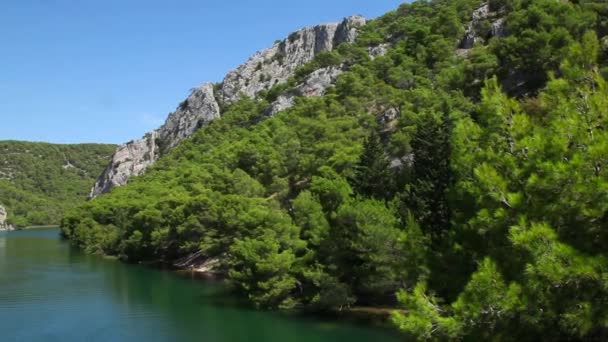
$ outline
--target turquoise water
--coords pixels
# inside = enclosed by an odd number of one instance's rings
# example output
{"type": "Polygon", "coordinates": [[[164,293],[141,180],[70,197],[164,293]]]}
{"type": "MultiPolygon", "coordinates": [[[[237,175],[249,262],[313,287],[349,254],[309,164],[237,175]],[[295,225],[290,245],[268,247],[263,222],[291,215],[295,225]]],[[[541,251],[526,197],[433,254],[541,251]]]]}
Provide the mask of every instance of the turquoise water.
{"type": "Polygon", "coordinates": [[[397,341],[396,337],[383,330],[340,322],[288,317],[277,314],[257,311],[234,304],[222,285],[178,276],[174,274],[136,265],[128,265],[77,251],[61,240],[57,228],[13,232],[0,232],[0,341],[214,341],[397,341]]]}

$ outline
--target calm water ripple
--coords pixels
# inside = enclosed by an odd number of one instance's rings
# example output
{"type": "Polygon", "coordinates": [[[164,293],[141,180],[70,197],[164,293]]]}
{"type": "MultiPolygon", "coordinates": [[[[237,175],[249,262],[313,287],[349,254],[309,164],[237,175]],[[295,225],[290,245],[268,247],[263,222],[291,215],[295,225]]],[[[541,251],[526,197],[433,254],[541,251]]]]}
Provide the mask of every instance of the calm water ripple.
{"type": "Polygon", "coordinates": [[[88,342],[105,341],[306,341],[397,341],[394,336],[382,330],[348,324],[299,318],[295,319],[271,313],[259,312],[231,304],[221,285],[206,283],[139,266],[127,265],[76,251],[60,240],[56,228],[8,233],[0,231],[0,342],[21,341],[84,341],[88,342]]]}

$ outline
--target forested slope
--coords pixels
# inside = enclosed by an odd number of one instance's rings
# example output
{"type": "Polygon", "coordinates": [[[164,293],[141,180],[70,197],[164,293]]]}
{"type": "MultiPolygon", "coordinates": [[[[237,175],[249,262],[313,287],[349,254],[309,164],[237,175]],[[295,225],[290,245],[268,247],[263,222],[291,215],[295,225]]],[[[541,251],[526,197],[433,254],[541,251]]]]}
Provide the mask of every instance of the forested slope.
{"type": "Polygon", "coordinates": [[[85,200],[92,183],[104,167],[115,146],[95,144],[63,145],[15,141],[0,141],[0,203],[7,208],[9,216],[9,222],[17,226],[58,224],[66,210],[74,207],[85,200]]]}
{"type": "Polygon", "coordinates": [[[497,1],[437,0],[408,3],[365,26],[354,44],[344,44],[300,69],[291,81],[230,105],[222,118],[204,127],[132,182],[73,210],[63,219],[64,235],[88,251],[121,256],[128,261],[159,260],[170,262],[196,252],[219,261],[230,282],[258,307],[327,309],[361,305],[386,305],[405,309],[406,314],[395,313],[392,320],[406,335],[418,339],[505,338],[608,338],[608,262],[605,247],[608,242],[608,158],[606,61],[608,57],[608,6],[602,1],[508,0],[497,1]],[[268,118],[264,113],[270,102],[317,68],[345,64],[348,68],[322,98],[297,98],[295,106],[268,118]],[[386,49],[385,53],[369,55],[377,48],[386,49]]]}

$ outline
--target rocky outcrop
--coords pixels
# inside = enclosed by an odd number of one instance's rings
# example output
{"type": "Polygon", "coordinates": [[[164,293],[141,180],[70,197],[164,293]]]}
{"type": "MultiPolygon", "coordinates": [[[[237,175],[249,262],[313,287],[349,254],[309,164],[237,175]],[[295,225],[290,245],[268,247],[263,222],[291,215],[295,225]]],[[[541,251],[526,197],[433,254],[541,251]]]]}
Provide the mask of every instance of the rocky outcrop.
{"type": "Polygon", "coordinates": [[[505,36],[507,32],[505,26],[505,18],[500,16],[500,11],[493,11],[489,3],[485,3],[473,12],[472,20],[467,27],[465,32],[465,36],[461,42],[460,47],[462,49],[470,49],[477,43],[485,43],[489,38],[499,36],[505,36]]]}
{"type": "Polygon", "coordinates": [[[7,223],[8,215],[6,208],[4,206],[0,205],[0,231],[9,231],[14,230],[13,226],[7,223]]]}
{"type": "Polygon", "coordinates": [[[391,159],[390,168],[393,169],[402,169],[406,167],[410,168],[413,167],[414,163],[415,155],[411,153],[401,158],[393,158],[391,159]]]}
{"type": "MultiPolygon", "coordinates": [[[[178,106],[175,112],[171,113],[164,124],[159,129],[146,134],[143,138],[121,145],[114,154],[110,163],[99,177],[90,193],[91,199],[106,192],[114,187],[126,184],[130,178],[141,174],[162,155],[172,149],[181,141],[191,136],[195,131],[221,116],[219,101],[225,106],[234,102],[242,96],[255,97],[259,91],[269,89],[273,86],[287,81],[294,73],[297,68],[313,60],[315,56],[324,51],[329,51],[343,43],[353,42],[357,35],[358,29],[366,23],[365,17],[351,16],[338,23],[324,24],[306,28],[293,33],[287,38],[276,43],[271,47],[257,53],[246,62],[227,74],[216,92],[212,84],[206,84],[193,90],[190,96],[178,106]]],[[[266,112],[271,115],[292,106],[295,96],[320,96],[342,71],[338,66],[316,70],[292,91],[279,97],[266,112]]]]}
{"type": "Polygon", "coordinates": [[[150,165],[156,161],[158,157],[158,149],[156,141],[157,131],[145,135],[143,138],[135,140],[119,146],[112,158],[110,163],[98,178],[91,192],[90,197],[95,197],[103,193],[107,192],[114,187],[126,184],[129,178],[142,174],[146,169],[150,165]]]}
{"type": "Polygon", "coordinates": [[[190,136],[199,128],[209,123],[220,116],[219,106],[215,98],[213,84],[207,83],[198,88],[193,89],[189,97],[181,103],[175,111],[169,115],[164,124],[158,129],[147,134],[142,138],[129,142],[118,147],[110,163],[98,179],[90,193],[90,197],[95,197],[110,190],[114,187],[126,184],[131,177],[140,175],[164,153],[176,146],[182,140],[190,136]]]}
{"type": "Polygon", "coordinates": [[[180,104],[177,110],[170,114],[163,126],[158,131],[159,140],[162,144],[161,153],[165,152],[171,149],[184,139],[190,136],[201,127],[220,117],[220,109],[215,97],[213,84],[207,83],[200,87],[193,90],[190,96],[180,104]]]}
{"type": "Polygon", "coordinates": [[[353,16],[345,19],[340,23],[325,24],[306,28],[291,34],[284,40],[276,42],[272,47],[258,52],[245,63],[227,74],[223,82],[221,91],[223,103],[231,103],[237,100],[242,95],[254,97],[259,91],[269,89],[274,85],[286,82],[293,74],[296,68],[309,62],[321,52],[331,50],[342,43],[353,42],[357,35],[357,29],[366,24],[366,19],[360,16],[353,16]]]}
{"type": "Polygon", "coordinates": [[[295,103],[295,97],[316,97],[324,95],[326,90],[330,85],[334,84],[337,79],[343,72],[343,66],[330,66],[330,67],[319,69],[308,75],[304,81],[296,86],[293,90],[287,92],[279,96],[272,104],[265,114],[271,116],[272,116],[279,112],[292,107],[295,103]]]}
{"type": "Polygon", "coordinates": [[[388,43],[384,43],[379,45],[371,47],[368,48],[368,53],[372,59],[374,59],[378,57],[383,56],[388,52],[388,49],[392,46],[388,43]]]}
{"type": "Polygon", "coordinates": [[[4,225],[6,225],[5,224],[7,217],[7,213],[6,209],[2,206],[0,204],[0,227],[4,225]]]}
{"type": "Polygon", "coordinates": [[[173,267],[177,268],[177,269],[210,276],[219,276],[225,274],[226,270],[224,266],[228,257],[224,253],[218,257],[213,257],[209,258],[200,251],[192,253],[182,258],[177,260],[173,263],[173,267]]]}

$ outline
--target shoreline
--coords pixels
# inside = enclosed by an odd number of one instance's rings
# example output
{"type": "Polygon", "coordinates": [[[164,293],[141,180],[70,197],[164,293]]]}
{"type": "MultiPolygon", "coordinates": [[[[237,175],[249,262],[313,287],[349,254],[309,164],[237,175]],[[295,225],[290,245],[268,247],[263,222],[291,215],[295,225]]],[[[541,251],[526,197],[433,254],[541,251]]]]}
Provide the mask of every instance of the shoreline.
{"type": "MultiPolygon", "coordinates": [[[[310,312],[305,308],[293,311],[293,313],[318,315],[320,316],[329,315],[339,320],[343,319],[367,322],[369,324],[389,328],[391,317],[394,312],[405,313],[406,311],[398,307],[366,306],[355,305],[350,307],[328,309],[327,311],[315,312],[310,312]]],[[[159,264],[164,266],[156,267],[162,271],[167,271],[175,274],[179,276],[184,276],[201,281],[214,282],[223,282],[227,280],[226,273],[208,268],[208,262],[204,262],[205,266],[197,265],[159,264]]],[[[140,263],[140,265],[146,266],[150,266],[150,264],[140,263]]],[[[217,264],[217,259],[213,259],[213,264],[217,264]]]]}
{"type": "MultiPolygon", "coordinates": [[[[181,277],[187,277],[199,281],[206,282],[221,283],[227,280],[227,273],[209,266],[217,266],[219,263],[219,258],[213,258],[203,261],[197,257],[190,256],[183,258],[178,262],[168,263],[159,261],[153,262],[139,262],[138,265],[155,268],[160,271],[169,272],[181,277]],[[192,260],[197,258],[199,262],[192,260]],[[183,262],[187,260],[191,262],[183,262]]],[[[372,306],[367,306],[355,305],[350,307],[338,308],[329,309],[325,311],[315,312],[310,311],[306,308],[294,309],[291,313],[295,314],[323,316],[328,316],[338,320],[350,320],[364,322],[376,326],[391,329],[390,323],[391,317],[393,312],[405,313],[406,311],[398,307],[372,306]]],[[[117,257],[115,260],[121,262],[117,257]]]]}
{"type": "MultiPolygon", "coordinates": [[[[155,261],[142,261],[130,264],[151,268],[161,272],[167,272],[179,277],[184,277],[203,282],[218,283],[224,283],[227,279],[226,271],[221,268],[221,261],[224,256],[212,258],[205,258],[198,251],[180,259],[169,262],[157,260],[155,261]]],[[[360,322],[368,325],[390,330],[394,330],[394,326],[390,323],[393,312],[405,313],[406,311],[398,307],[393,308],[382,306],[367,306],[355,305],[350,307],[328,309],[321,311],[310,311],[310,308],[301,308],[285,311],[282,313],[307,316],[312,315],[318,317],[330,317],[335,320],[342,321],[360,322]]],[[[125,263],[129,264],[115,255],[97,254],[101,258],[115,262],[125,263]]],[[[36,227],[29,227],[26,229],[59,228],[59,226],[38,226],[36,227]]]]}
{"type": "Polygon", "coordinates": [[[38,225],[34,226],[29,226],[21,228],[16,228],[16,230],[26,230],[45,229],[49,229],[60,228],[60,225],[38,225]]]}
{"type": "Polygon", "coordinates": [[[47,225],[33,226],[21,227],[17,227],[10,225],[12,226],[6,226],[0,227],[0,232],[7,232],[24,231],[29,230],[48,229],[58,229],[61,227],[58,225],[47,225]]]}
{"type": "MultiPolygon", "coordinates": [[[[86,254],[82,249],[67,250],[71,247],[63,241],[55,242],[55,231],[34,231],[34,235],[24,232],[28,243],[32,242],[45,246],[52,244],[53,248],[41,248],[41,252],[51,251],[50,255],[59,257],[46,260],[52,271],[59,270],[78,280],[83,269],[77,265],[86,265],[85,272],[94,271],[95,277],[82,277],[92,286],[96,286],[101,276],[104,278],[94,296],[87,295],[82,297],[82,302],[98,303],[102,300],[114,304],[117,299],[120,305],[148,305],[153,314],[161,310],[167,309],[167,316],[172,321],[178,322],[178,328],[182,328],[181,322],[186,321],[185,329],[191,329],[189,325],[200,326],[195,320],[189,320],[196,313],[211,313],[223,317],[222,321],[251,317],[256,325],[261,323],[257,319],[263,315],[268,317],[261,320],[263,324],[276,322],[271,327],[282,322],[290,324],[299,324],[306,329],[342,329],[346,331],[368,331],[379,336],[394,336],[389,326],[354,320],[346,314],[331,314],[285,311],[256,310],[246,297],[234,292],[230,286],[216,279],[202,278],[191,272],[175,272],[168,269],[159,269],[153,265],[139,264],[128,264],[107,256],[86,254]],[[69,255],[70,264],[64,263],[64,255],[69,255]],[[126,288],[129,292],[129,298],[121,296],[126,288]],[[168,300],[180,306],[165,305],[168,300]],[[107,296],[97,297],[97,293],[107,293],[107,296]],[[59,260],[59,265],[55,267],[55,260],[59,260]],[[106,282],[116,286],[108,287],[106,282]],[[153,287],[151,292],[143,292],[153,287]]],[[[146,329],[147,318],[153,315],[143,314],[139,316],[135,323],[141,322],[146,329]]],[[[32,250],[37,253],[38,247],[20,251],[26,257],[32,250]]],[[[23,240],[22,236],[18,233],[6,239],[23,240]]],[[[238,333],[237,335],[225,335],[229,337],[246,338],[247,335],[238,333]]],[[[41,260],[38,258],[30,259],[35,264],[41,260]]],[[[72,311],[73,317],[78,317],[78,311],[72,311]]],[[[217,327],[232,327],[232,323],[217,327]]],[[[72,286],[73,282],[67,283],[61,285],[72,286]]],[[[123,324],[118,318],[117,324],[123,324]]],[[[17,270],[22,265],[15,265],[17,270]]],[[[83,285],[78,281],[76,286],[83,285]]]]}
{"type": "Polygon", "coordinates": [[[18,229],[11,225],[6,225],[8,226],[0,226],[0,232],[9,232],[18,230],[18,229]]]}

